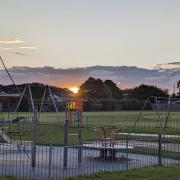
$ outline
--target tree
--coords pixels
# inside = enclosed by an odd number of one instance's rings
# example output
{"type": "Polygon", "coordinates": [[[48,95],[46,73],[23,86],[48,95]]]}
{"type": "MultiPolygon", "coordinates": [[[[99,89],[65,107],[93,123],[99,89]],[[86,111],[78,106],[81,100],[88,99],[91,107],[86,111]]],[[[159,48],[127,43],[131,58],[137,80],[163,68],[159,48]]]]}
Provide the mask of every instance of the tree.
{"type": "MultiPolygon", "coordinates": [[[[42,100],[43,95],[45,88],[44,84],[40,83],[32,83],[30,84],[32,96],[34,101],[34,104],[39,107],[42,100]]],[[[26,91],[25,95],[22,100],[19,110],[22,111],[28,111],[31,106],[31,105],[30,101],[28,97],[29,97],[29,93],[26,91]]],[[[63,97],[67,97],[69,92],[67,89],[64,89],[52,86],[48,86],[51,88],[52,93],[58,96],[63,97]]],[[[10,85],[4,86],[0,85],[2,91],[3,91],[10,94],[17,93],[18,93],[16,87],[14,85],[10,85]]],[[[24,88],[25,88],[26,84],[20,84],[22,85],[17,85],[21,92],[23,92],[24,88]]],[[[13,104],[13,108],[11,109],[15,109],[15,105],[16,107],[18,102],[14,101],[16,102],[10,103],[13,104]]],[[[63,107],[62,104],[59,106],[63,107]]],[[[47,92],[46,96],[48,94],[47,92]]]]}
{"type": "Polygon", "coordinates": [[[105,80],[104,84],[109,88],[112,94],[112,97],[115,99],[122,99],[123,98],[123,94],[122,90],[119,89],[119,87],[117,87],[116,83],[112,82],[114,81],[109,80],[105,80]]]}
{"type": "Polygon", "coordinates": [[[180,97],[180,79],[177,83],[177,87],[178,91],[177,96],[180,97]]]}
{"type": "Polygon", "coordinates": [[[179,90],[180,86],[180,79],[177,83],[177,87],[179,90]]]}
{"type": "Polygon", "coordinates": [[[143,85],[141,85],[137,87],[136,87],[129,92],[128,99],[133,99],[144,100],[151,96],[164,97],[169,97],[168,90],[163,90],[155,86],[147,85],[141,84],[143,85]]]}
{"type": "Polygon", "coordinates": [[[109,88],[105,85],[101,79],[96,79],[91,77],[83,83],[80,87],[80,92],[81,96],[83,96],[94,99],[111,98],[112,98],[112,94],[109,88]]]}

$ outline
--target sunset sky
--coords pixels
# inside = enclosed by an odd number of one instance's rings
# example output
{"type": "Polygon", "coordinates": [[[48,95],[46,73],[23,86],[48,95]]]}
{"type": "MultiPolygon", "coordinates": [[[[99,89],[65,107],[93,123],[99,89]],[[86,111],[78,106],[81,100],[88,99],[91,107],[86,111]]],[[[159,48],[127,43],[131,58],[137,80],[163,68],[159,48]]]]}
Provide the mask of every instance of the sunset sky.
{"type": "Polygon", "coordinates": [[[85,67],[98,65],[107,66],[135,66],[149,69],[153,69],[154,65],[159,64],[164,64],[168,67],[168,63],[175,62],[179,62],[180,56],[180,0],[1,0],[0,5],[0,15],[1,19],[0,34],[0,54],[4,59],[8,67],[17,66],[40,67],[48,66],[56,68],[85,67]]]}
{"type": "Polygon", "coordinates": [[[0,35],[0,52],[2,56],[6,58],[8,66],[39,66],[72,67],[98,65],[134,65],[144,67],[150,67],[154,64],[180,60],[180,13],[179,9],[180,5],[180,0],[113,0],[2,0],[0,7],[1,26],[0,35]],[[9,39],[9,43],[4,42],[9,39]]]}

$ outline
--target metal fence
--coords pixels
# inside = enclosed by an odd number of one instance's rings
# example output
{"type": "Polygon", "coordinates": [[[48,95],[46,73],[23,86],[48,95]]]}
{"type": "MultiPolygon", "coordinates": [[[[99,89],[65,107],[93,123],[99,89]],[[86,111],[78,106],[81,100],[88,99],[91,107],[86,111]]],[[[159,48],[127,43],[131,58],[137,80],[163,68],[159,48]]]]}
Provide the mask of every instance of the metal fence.
{"type": "Polygon", "coordinates": [[[130,140],[124,139],[118,140],[112,148],[110,147],[103,148],[101,145],[101,141],[86,142],[81,145],[63,146],[53,146],[52,144],[45,146],[37,145],[35,157],[33,157],[32,144],[29,142],[19,142],[11,144],[3,143],[0,146],[0,175],[12,175],[21,178],[21,177],[25,178],[50,179],[60,179],[66,177],[81,175],[85,175],[96,172],[103,171],[118,171],[131,169],[154,165],[171,164],[180,164],[180,145],[176,143],[167,143],[162,141],[164,137],[156,141],[148,140],[148,138],[160,138],[148,135],[148,137],[146,140],[142,140],[142,138],[136,139],[131,138],[130,140]]]}
{"type": "Polygon", "coordinates": [[[37,122],[33,120],[37,118],[35,113],[33,118],[26,118],[18,123],[10,124],[5,118],[1,124],[1,138],[2,136],[0,147],[0,175],[12,175],[21,178],[29,179],[34,178],[45,180],[46,179],[61,179],[65,177],[69,177],[89,174],[102,171],[119,171],[150,166],[153,165],[180,164],[180,129],[179,114],[171,118],[167,126],[167,132],[164,134],[159,133],[160,131],[157,121],[148,111],[146,117],[142,117],[130,134],[128,133],[131,127],[132,127],[133,117],[130,116],[124,120],[114,116],[90,116],[84,117],[84,123],[82,128],[69,128],[68,124],[68,120],[64,122],[59,123],[57,116],[51,117],[51,124],[47,121],[37,122]],[[104,126],[109,125],[115,125],[125,127],[122,131],[118,132],[118,137],[112,141],[108,136],[105,138],[99,137],[94,130],[94,127],[100,125],[104,126]],[[63,143],[58,143],[53,140],[44,142],[39,137],[44,131],[54,129],[58,127],[63,136],[62,138],[63,143]],[[74,136],[77,141],[70,142],[74,136]],[[18,138],[12,135],[16,132],[18,138]]]}

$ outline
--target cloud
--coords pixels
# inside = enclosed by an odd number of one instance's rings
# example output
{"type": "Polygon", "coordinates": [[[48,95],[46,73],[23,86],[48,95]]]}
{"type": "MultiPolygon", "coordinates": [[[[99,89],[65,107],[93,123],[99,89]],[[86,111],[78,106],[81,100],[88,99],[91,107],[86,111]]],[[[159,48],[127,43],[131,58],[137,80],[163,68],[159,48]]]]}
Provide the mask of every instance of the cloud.
{"type": "Polygon", "coordinates": [[[4,45],[8,44],[6,45],[11,44],[21,44],[25,42],[23,41],[18,38],[13,38],[11,39],[6,39],[0,40],[0,44],[6,44],[4,45]]]}
{"type": "Polygon", "coordinates": [[[18,38],[13,38],[9,39],[6,39],[0,40],[0,46],[1,44],[0,50],[10,51],[8,52],[18,55],[26,55],[28,54],[24,53],[24,50],[37,50],[38,48],[36,46],[28,45],[28,43],[27,43],[22,40],[18,38]],[[23,44],[24,46],[21,45],[23,44]]]}
{"type": "MultiPolygon", "coordinates": [[[[64,87],[78,86],[79,85],[90,77],[100,78],[104,80],[109,79],[113,80],[121,89],[130,88],[142,84],[146,84],[155,85],[163,89],[168,89],[173,92],[174,85],[180,78],[180,68],[175,70],[173,69],[148,69],[135,67],[123,66],[96,66],[81,68],[71,68],[67,69],[57,68],[47,66],[45,67],[13,67],[9,69],[15,80],[18,84],[23,83],[39,82],[64,87]]],[[[4,77],[2,79],[4,84],[8,84],[9,80],[5,72],[1,70],[0,74],[4,74],[4,77]]],[[[174,64],[178,65],[178,62],[168,63],[170,64],[174,64]]],[[[18,52],[15,52],[19,55],[25,55],[18,52]]]]}
{"type": "Polygon", "coordinates": [[[13,50],[15,48],[5,47],[0,47],[1,50],[13,50]]]}
{"type": "Polygon", "coordinates": [[[38,48],[34,46],[22,46],[19,48],[23,49],[32,50],[37,50],[38,48]]]}
{"type": "Polygon", "coordinates": [[[168,63],[158,64],[154,65],[154,68],[157,69],[163,69],[161,70],[168,69],[173,69],[171,70],[175,69],[174,70],[180,69],[180,62],[170,62],[172,63],[168,63]]]}
{"type": "Polygon", "coordinates": [[[17,55],[26,56],[27,54],[19,52],[12,52],[17,55]]]}

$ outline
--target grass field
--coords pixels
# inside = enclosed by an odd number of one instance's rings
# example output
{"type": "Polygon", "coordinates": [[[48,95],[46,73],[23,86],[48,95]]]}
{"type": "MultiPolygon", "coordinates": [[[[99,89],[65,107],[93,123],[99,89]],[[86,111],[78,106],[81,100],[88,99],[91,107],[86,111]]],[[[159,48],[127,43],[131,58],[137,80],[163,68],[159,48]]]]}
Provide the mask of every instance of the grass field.
{"type": "MultiPolygon", "coordinates": [[[[111,112],[83,112],[83,140],[85,141],[98,139],[97,134],[93,131],[93,127],[100,125],[104,126],[105,125],[115,125],[124,126],[125,128],[123,132],[129,132],[134,122],[139,115],[139,111],[115,111],[111,112]]],[[[47,144],[51,143],[56,144],[63,144],[64,128],[65,112],[59,114],[59,116],[55,113],[41,113],[40,119],[40,123],[38,126],[38,144],[47,144]]],[[[159,119],[156,111],[144,111],[140,117],[133,131],[137,133],[159,133],[159,119]]],[[[21,136],[17,133],[11,133],[11,136],[15,139],[19,139],[19,136],[23,140],[32,140],[32,113],[19,113],[18,115],[22,117],[28,117],[27,122],[22,122],[18,125],[14,124],[9,125],[8,123],[4,125],[7,132],[10,126],[10,131],[16,132],[20,131],[21,136]]],[[[171,112],[167,126],[168,127],[166,133],[169,134],[180,134],[180,112],[171,112]]],[[[70,139],[69,144],[77,144],[79,138],[73,134],[78,134],[78,128],[70,128],[69,133],[74,135],[69,138],[70,139]]],[[[168,112],[162,112],[160,115],[162,121],[165,121],[168,112]]],[[[0,116],[8,120],[8,116],[7,112],[0,116]]],[[[12,114],[10,114],[9,119],[12,119],[12,114]]]]}
{"type": "Polygon", "coordinates": [[[113,172],[97,173],[92,175],[86,176],[81,176],[74,178],[66,178],[63,180],[110,180],[108,179],[115,180],[179,180],[180,178],[180,167],[178,166],[164,166],[158,167],[160,166],[153,166],[155,167],[151,167],[133,170],[117,172],[113,172]]]}

